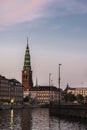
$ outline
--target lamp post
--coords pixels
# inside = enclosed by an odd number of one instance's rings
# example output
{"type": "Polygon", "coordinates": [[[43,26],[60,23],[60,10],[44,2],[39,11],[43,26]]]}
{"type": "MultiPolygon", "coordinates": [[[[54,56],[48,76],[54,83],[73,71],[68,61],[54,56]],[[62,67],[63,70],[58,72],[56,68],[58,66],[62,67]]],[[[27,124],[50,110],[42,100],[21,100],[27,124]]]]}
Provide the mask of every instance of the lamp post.
{"type": "Polygon", "coordinates": [[[51,86],[53,86],[53,80],[51,80],[51,86]]]}
{"type": "Polygon", "coordinates": [[[59,89],[59,107],[60,105],[60,79],[61,81],[60,74],[60,68],[61,64],[60,63],[58,67],[59,69],[59,77],[58,81],[59,89]]]}
{"type": "Polygon", "coordinates": [[[49,86],[51,86],[51,73],[49,73],[49,86]]]}

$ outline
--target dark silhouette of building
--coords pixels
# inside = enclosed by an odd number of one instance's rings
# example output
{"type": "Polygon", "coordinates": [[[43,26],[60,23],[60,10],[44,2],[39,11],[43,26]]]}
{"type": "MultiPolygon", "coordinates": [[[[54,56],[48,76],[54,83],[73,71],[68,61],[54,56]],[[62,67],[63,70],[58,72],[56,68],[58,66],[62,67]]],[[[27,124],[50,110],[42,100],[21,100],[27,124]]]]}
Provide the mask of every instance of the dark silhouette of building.
{"type": "Polygon", "coordinates": [[[32,74],[31,66],[30,53],[28,43],[28,37],[27,40],[27,45],[25,53],[24,64],[22,72],[22,84],[24,87],[24,91],[29,91],[31,87],[32,88],[33,87],[32,74]]]}
{"type": "Polygon", "coordinates": [[[11,86],[10,89],[10,98],[11,102],[12,100],[17,103],[19,102],[23,102],[23,87],[21,83],[15,79],[9,79],[10,85],[11,86]]]}
{"type": "Polygon", "coordinates": [[[15,79],[8,79],[5,77],[0,75],[0,101],[3,102],[10,102],[15,103],[13,102],[18,103],[23,102],[23,87],[21,83],[15,79]]]}

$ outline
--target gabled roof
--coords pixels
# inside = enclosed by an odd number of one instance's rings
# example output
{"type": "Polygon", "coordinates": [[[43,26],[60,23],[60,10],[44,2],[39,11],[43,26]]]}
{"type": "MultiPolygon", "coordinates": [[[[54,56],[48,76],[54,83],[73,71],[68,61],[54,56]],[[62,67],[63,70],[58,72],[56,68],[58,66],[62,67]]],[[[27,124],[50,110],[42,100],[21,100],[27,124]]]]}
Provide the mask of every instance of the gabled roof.
{"type": "Polygon", "coordinates": [[[32,91],[59,91],[59,89],[57,87],[53,86],[37,86],[33,87],[29,90],[32,91]]]}

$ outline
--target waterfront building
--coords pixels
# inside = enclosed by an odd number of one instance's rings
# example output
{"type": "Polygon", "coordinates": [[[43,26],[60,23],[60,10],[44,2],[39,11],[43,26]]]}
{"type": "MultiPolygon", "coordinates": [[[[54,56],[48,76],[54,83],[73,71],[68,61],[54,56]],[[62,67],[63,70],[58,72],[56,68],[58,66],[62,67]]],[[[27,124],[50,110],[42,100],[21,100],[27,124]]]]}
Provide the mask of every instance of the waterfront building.
{"type": "Polygon", "coordinates": [[[85,87],[77,87],[79,88],[72,87],[74,88],[70,87],[69,86],[68,84],[65,90],[67,93],[71,93],[75,95],[76,96],[80,94],[81,95],[84,97],[86,97],[87,95],[87,88],[85,87]]]}
{"type": "Polygon", "coordinates": [[[9,80],[5,78],[5,77],[0,75],[0,101],[3,102],[4,101],[9,102],[10,100],[10,87],[9,80]]]}
{"type": "Polygon", "coordinates": [[[28,95],[30,88],[32,88],[33,87],[32,74],[31,64],[30,55],[29,47],[28,42],[28,37],[27,39],[27,45],[25,53],[24,64],[22,72],[22,84],[24,88],[24,95],[28,95]]]}
{"type": "Polygon", "coordinates": [[[11,79],[9,80],[10,86],[10,98],[11,102],[16,102],[16,103],[24,101],[23,100],[23,87],[21,83],[15,79],[11,79]]]}
{"type": "Polygon", "coordinates": [[[59,100],[59,89],[53,86],[36,86],[30,89],[31,98],[36,100],[37,103],[42,104],[47,103],[48,105],[51,101],[55,102],[59,100]]]}
{"type": "Polygon", "coordinates": [[[23,101],[23,87],[21,83],[15,79],[8,79],[5,77],[0,75],[0,100],[1,102],[18,103],[23,101]]]}

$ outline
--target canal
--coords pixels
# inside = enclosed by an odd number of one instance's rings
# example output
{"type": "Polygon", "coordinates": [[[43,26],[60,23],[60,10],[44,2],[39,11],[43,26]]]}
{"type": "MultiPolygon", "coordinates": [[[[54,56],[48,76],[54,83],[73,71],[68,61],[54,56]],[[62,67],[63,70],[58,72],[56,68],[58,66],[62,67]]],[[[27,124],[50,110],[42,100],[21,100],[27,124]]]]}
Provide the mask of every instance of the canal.
{"type": "Polygon", "coordinates": [[[31,110],[29,109],[23,109],[7,110],[0,110],[0,130],[87,130],[87,122],[86,120],[82,120],[70,119],[71,118],[67,119],[61,118],[61,119],[57,117],[50,116],[49,111],[49,109],[43,108],[35,108],[31,110]]]}

